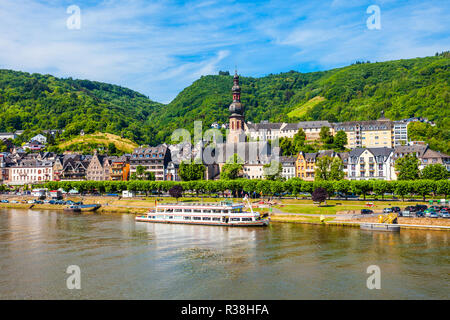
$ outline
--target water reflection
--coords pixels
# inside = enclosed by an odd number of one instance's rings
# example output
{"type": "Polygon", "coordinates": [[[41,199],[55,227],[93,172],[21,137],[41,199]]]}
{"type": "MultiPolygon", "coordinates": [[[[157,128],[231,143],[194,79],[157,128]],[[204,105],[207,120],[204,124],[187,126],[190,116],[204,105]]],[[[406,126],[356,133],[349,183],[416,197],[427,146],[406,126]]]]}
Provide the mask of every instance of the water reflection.
{"type": "Polygon", "coordinates": [[[440,231],[404,230],[399,233],[368,232],[353,228],[289,224],[273,224],[267,228],[237,228],[141,223],[134,223],[134,216],[125,214],[103,215],[96,214],[84,215],[49,211],[1,210],[0,218],[0,298],[67,299],[93,298],[110,299],[331,299],[421,299],[426,298],[449,299],[449,262],[448,232],[440,231]],[[82,290],[68,290],[65,285],[67,265],[79,264],[82,274],[82,290]],[[372,264],[379,265],[382,272],[382,290],[370,290],[366,289],[367,267],[372,264]]]}

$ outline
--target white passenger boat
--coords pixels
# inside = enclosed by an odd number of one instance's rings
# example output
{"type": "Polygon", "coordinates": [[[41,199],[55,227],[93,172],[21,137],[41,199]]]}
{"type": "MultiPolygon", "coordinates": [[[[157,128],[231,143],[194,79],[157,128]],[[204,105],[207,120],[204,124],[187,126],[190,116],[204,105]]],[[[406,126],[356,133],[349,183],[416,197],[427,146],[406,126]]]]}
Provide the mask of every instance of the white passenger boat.
{"type": "Polygon", "coordinates": [[[202,225],[229,226],[238,227],[251,226],[267,226],[271,218],[262,216],[253,210],[250,204],[250,212],[244,212],[244,204],[240,204],[224,201],[216,203],[183,203],[157,204],[155,209],[144,215],[137,216],[134,220],[142,222],[169,223],[202,225]]]}

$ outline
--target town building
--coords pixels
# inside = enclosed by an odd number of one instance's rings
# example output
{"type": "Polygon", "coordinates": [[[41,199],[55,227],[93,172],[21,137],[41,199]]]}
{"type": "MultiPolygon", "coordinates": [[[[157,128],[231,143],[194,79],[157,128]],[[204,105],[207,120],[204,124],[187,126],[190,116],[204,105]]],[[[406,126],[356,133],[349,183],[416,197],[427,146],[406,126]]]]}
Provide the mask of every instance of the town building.
{"type": "Polygon", "coordinates": [[[54,174],[54,181],[81,181],[86,180],[86,172],[90,162],[91,156],[85,156],[77,154],[68,154],[57,160],[56,159],[54,167],[60,171],[54,174]],[[62,166],[62,168],[56,165],[59,160],[62,166]]]}
{"type": "Polygon", "coordinates": [[[53,174],[53,161],[40,161],[36,159],[25,159],[10,167],[9,180],[9,184],[15,185],[32,184],[43,183],[52,180],[53,174]]]}
{"type": "Polygon", "coordinates": [[[288,156],[280,156],[280,161],[282,168],[281,176],[286,180],[296,177],[296,157],[288,156]]]}
{"type": "Polygon", "coordinates": [[[265,177],[263,168],[264,164],[264,163],[247,163],[243,165],[243,177],[249,179],[264,179],[265,177]]]}
{"type": "Polygon", "coordinates": [[[248,122],[245,126],[245,134],[249,137],[250,141],[266,141],[284,138],[293,138],[296,133],[301,129],[305,132],[306,140],[312,141],[320,139],[320,131],[322,127],[329,127],[332,132],[332,125],[327,121],[307,121],[292,123],[271,123],[267,121],[262,121],[259,123],[254,123],[248,122]]]}
{"type": "Polygon", "coordinates": [[[44,135],[40,134],[37,134],[37,135],[31,138],[30,141],[36,141],[40,143],[41,144],[45,144],[47,143],[47,139],[44,135]]]}
{"type": "Polygon", "coordinates": [[[125,181],[129,180],[130,171],[129,156],[125,155],[122,155],[122,156],[113,160],[112,161],[110,169],[110,180],[115,181],[125,181]]]}
{"type": "Polygon", "coordinates": [[[0,139],[9,139],[13,140],[17,138],[17,135],[15,133],[9,132],[2,132],[4,133],[0,133],[0,139]]]}
{"type": "Polygon", "coordinates": [[[347,134],[347,143],[346,147],[350,149],[361,148],[385,147],[390,148],[393,146],[393,140],[392,135],[393,123],[388,120],[373,120],[369,121],[354,121],[338,123],[333,125],[334,132],[343,131],[347,134]]]}
{"type": "Polygon", "coordinates": [[[393,148],[382,147],[384,148],[357,148],[349,152],[348,159],[348,167],[347,169],[348,179],[353,180],[367,180],[371,179],[388,180],[394,180],[394,175],[392,170],[393,154],[393,148]]]}
{"type": "Polygon", "coordinates": [[[301,180],[310,181],[314,181],[315,173],[315,164],[317,153],[311,153],[299,152],[299,153],[296,160],[296,173],[297,177],[303,179],[301,180]]]}
{"type": "Polygon", "coordinates": [[[96,150],[87,168],[86,173],[86,179],[94,181],[103,181],[110,180],[110,171],[113,159],[110,158],[106,155],[99,155],[96,150]]]}
{"type": "Polygon", "coordinates": [[[426,165],[435,164],[441,164],[446,167],[449,172],[450,170],[450,156],[435,150],[430,149],[427,144],[414,144],[412,145],[405,145],[399,146],[394,149],[393,160],[395,164],[396,160],[409,154],[413,154],[418,158],[420,162],[419,169],[422,170],[426,165]]]}
{"type": "Polygon", "coordinates": [[[145,169],[145,171],[149,171],[155,173],[155,180],[159,181],[166,180],[165,171],[166,173],[167,166],[171,159],[171,155],[170,150],[167,145],[163,144],[154,147],[140,147],[135,149],[132,154],[130,160],[130,174],[136,173],[137,166],[143,166],[145,169]]]}

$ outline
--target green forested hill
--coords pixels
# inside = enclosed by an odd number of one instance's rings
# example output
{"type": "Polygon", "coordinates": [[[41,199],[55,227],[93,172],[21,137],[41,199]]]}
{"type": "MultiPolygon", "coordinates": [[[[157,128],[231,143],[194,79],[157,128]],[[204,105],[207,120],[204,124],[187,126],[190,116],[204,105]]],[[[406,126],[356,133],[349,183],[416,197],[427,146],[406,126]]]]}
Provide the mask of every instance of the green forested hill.
{"type": "MultiPolygon", "coordinates": [[[[450,56],[447,52],[437,56],[375,63],[359,63],[346,67],[323,72],[301,73],[293,71],[259,78],[241,77],[242,99],[246,110],[245,114],[246,120],[257,122],[261,120],[282,121],[311,120],[322,120],[337,121],[377,119],[383,109],[387,117],[394,120],[416,116],[422,116],[437,123],[437,127],[419,130],[415,130],[414,138],[428,140],[434,148],[450,153],[450,56]]],[[[215,121],[223,122],[227,120],[229,105],[231,101],[232,76],[217,75],[202,77],[184,90],[162,111],[150,116],[158,119],[160,138],[164,137],[176,127],[192,127],[194,120],[203,120],[206,126],[215,121]]]]}
{"type": "Polygon", "coordinates": [[[147,125],[147,120],[150,113],[162,105],[150,100],[145,96],[129,89],[114,85],[98,82],[85,80],[61,79],[48,75],[32,74],[8,70],[0,70],[0,131],[48,129],[66,129],[66,135],[77,135],[82,128],[87,133],[102,131],[118,134],[138,142],[151,142],[154,136],[152,126],[147,125]]]}
{"type": "MultiPolygon", "coordinates": [[[[345,67],[322,72],[302,73],[293,71],[259,78],[241,77],[242,99],[245,109],[246,120],[256,122],[263,120],[279,121],[320,120],[339,121],[376,119],[384,109],[386,117],[395,120],[419,115],[436,122],[437,126],[421,125],[414,128],[411,137],[428,141],[434,149],[450,153],[450,54],[447,52],[431,57],[372,63],[358,63],[345,67]]],[[[66,135],[78,134],[81,129],[88,133],[99,131],[119,134],[136,142],[152,144],[169,140],[171,134],[175,128],[192,129],[194,120],[202,120],[205,130],[213,121],[226,122],[228,118],[228,107],[231,102],[232,75],[211,75],[202,77],[186,88],[168,105],[159,104],[134,91],[118,86],[86,80],[60,79],[47,75],[31,74],[0,69],[0,131],[10,131],[16,129],[47,129],[66,128],[66,135]]]]}

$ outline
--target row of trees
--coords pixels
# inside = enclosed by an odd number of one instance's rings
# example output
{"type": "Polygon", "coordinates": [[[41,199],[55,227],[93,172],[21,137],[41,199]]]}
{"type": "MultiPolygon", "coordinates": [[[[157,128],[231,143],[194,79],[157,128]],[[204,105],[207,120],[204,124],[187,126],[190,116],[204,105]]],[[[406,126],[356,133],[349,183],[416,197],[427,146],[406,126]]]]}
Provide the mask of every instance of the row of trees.
{"type": "MultiPolygon", "coordinates": [[[[367,195],[371,194],[379,196],[384,199],[384,194],[393,194],[403,199],[408,196],[420,196],[424,199],[430,195],[440,195],[446,197],[450,194],[450,180],[444,180],[437,181],[431,180],[401,181],[368,180],[354,181],[345,180],[333,181],[304,181],[298,178],[294,178],[286,181],[258,180],[241,179],[231,180],[200,180],[179,182],[169,181],[146,181],[142,180],[128,181],[81,181],[47,182],[44,186],[50,189],[57,189],[61,188],[66,191],[75,189],[82,193],[91,192],[120,192],[124,190],[139,191],[148,194],[166,192],[176,185],[182,186],[182,190],[194,192],[198,195],[203,194],[224,194],[227,190],[235,196],[241,196],[245,193],[252,197],[261,196],[278,196],[289,194],[296,196],[301,193],[310,194],[317,188],[325,188],[329,195],[339,194],[345,197],[352,194],[362,196],[365,200],[367,195]]],[[[39,185],[34,187],[43,187],[39,185]]]]}

